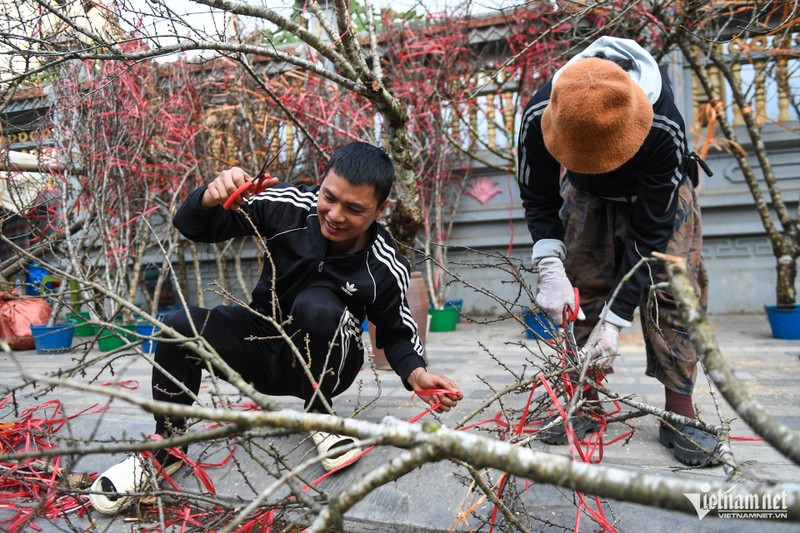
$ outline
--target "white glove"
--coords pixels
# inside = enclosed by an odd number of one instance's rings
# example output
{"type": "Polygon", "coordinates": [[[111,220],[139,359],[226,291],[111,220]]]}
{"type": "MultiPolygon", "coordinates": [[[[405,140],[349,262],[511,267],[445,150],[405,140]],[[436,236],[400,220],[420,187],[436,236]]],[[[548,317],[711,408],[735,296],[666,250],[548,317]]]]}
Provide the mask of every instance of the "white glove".
{"type": "Polygon", "coordinates": [[[586,343],[581,351],[592,361],[594,362],[601,371],[606,372],[612,369],[614,360],[618,354],[618,347],[619,335],[622,328],[605,320],[601,320],[593,329],[586,343]]]}
{"type": "MultiPolygon", "coordinates": [[[[562,261],[555,257],[546,257],[539,261],[538,266],[540,280],[535,300],[537,304],[550,318],[555,324],[560,325],[564,320],[565,307],[575,308],[575,297],[573,287],[566,275],[562,261]]],[[[582,320],[586,317],[579,308],[578,313],[578,319],[582,320]]]]}

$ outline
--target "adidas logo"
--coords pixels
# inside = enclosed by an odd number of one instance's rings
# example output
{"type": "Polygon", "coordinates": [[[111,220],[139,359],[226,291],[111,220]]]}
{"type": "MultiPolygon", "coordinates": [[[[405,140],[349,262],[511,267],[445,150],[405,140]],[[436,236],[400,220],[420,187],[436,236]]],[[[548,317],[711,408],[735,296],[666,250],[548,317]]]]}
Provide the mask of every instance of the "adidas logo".
{"type": "Polygon", "coordinates": [[[341,287],[342,291],[351,296],[358,290],[355,286],[355,285],[350,282],[346,282],[344,286],[341,287]]]}

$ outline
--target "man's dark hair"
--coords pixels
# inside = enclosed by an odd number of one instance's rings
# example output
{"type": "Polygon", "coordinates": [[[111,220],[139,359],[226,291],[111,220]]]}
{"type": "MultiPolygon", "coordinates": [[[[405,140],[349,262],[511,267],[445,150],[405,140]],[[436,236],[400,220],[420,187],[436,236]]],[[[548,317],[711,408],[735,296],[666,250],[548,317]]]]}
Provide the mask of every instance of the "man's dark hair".
{"type": "Polygon", "coordinates": [[[366,184],[374,186],[375,194],[379,204],[383,203],[388,197],[395,181],[395,171],[391,158],[386,150],[364,142],[352,142],[336,149],[330,159],[325,170],[324,177],[332,171],[354,184],[366,184]]]}

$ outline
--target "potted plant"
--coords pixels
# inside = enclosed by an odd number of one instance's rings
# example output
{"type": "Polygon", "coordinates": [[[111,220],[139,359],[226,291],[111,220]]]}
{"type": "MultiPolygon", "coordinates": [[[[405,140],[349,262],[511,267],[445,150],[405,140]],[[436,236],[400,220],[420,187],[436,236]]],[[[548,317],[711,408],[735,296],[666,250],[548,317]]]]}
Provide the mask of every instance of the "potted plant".
{"type": "MultiPolygon", "coordinates": [[[[791,120],[790,103],[797,100],[797,89],[789,81],[789,66],[784,52],[795,37],[791,29],[777,25],[757,34],[740,33],[734,36],[716,36],[729,43],[726,47],[710,45],[706,38],[719,27],[719,12],[717,17],[706,18],[703,25],[708,35],[701,31],[683,32],[677,41],[708,102],[701,109],[699,125],[707,131],[703,137],[712,141],[696,150],[704,157],[712,144],[723,148],[734,157],[746,183],[776,259],[776,305],[764,305],[775,338],[800,339],[800,307],[797,302],[797,261],[800,256],[800,219],[796,210],[793,215],[788,203],[784,201],[781,181],[776,174],[771,155],[785,149],[778,143],[769,143],[767,137],[776,138],[780,131],[766,122],[786,123],[791,120]],[[722,76],[728,90],[728,100],[718,91],[717,76],[722,76]],[[777,105],[769,105],[767,93],[777,94],[777,105]],[[744,69],[752,70],[752,76],[742,76],[744,69]],[[750,142],[738,140],[742,132],[750,142]]],[[[767,20],[778,13],[759,13],[755,9],[746,16],[767,20]]],[[[784,180],[787,186],[792,182],[784,180]]]]}

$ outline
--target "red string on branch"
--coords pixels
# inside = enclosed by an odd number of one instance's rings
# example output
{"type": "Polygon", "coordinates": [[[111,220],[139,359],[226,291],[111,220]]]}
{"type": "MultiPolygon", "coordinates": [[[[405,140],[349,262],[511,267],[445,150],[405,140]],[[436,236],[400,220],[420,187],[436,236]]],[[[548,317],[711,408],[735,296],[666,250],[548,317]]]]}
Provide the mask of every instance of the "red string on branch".
{"type": "MultiPolygon", "coordinates": [[[[31,458],[15,461],[0,461],[0,508],[11,511],[12,517],[0,521],[8,532],[14,533],[30,527],[38,531],[42,528],[33,522],[34,514],[52,519],[71,513],[85,514],[89,508],[88,496],[67,494],[61,482],[63,472],[60,455],[45,459],[31,458]],[[26,504],[25,500],[33,502],[26,504]]],[[[86,413],[95,413],[99,411],[96,404],[73,415],[66,415],[59,400],[51,400],[40,405],[21,411],[17,420],[10,422],[0,422],[0,451],[3,455],[41,451],[56,448],[51,439],[68,421],[86,413]]],[[[0,401],[0,408],[5,407],[11,399],[11,394],[0,401]]]]}
{"type": "Polygon", "coordinates": [[[132,379],[125,380],[114,382],[103,382],[99,385],[104,386],[117,386],[126,389],[130,390],[134,390],[138,389],[140,384],[138,380],[132,379]]]}

